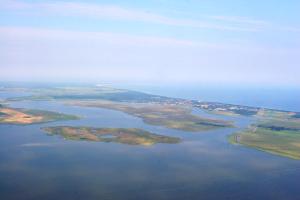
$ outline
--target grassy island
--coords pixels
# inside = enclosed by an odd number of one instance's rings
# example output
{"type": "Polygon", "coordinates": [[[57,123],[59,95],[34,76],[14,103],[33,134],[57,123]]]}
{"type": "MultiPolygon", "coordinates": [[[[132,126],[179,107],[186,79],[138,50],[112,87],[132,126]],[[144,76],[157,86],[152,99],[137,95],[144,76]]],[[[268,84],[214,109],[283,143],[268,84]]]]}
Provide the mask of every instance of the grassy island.
{"type": "Polygon", "coordinates": [[[254,148],[274,154],[291,158],[296,159],[300,159],[300,120],[295,118],[273,118],[265,120],[261,119],[256,123],[252,125],[245,130],[239,133],[232,134],[229,138],[230,142],[240,144],[254,148]]]}
{"type": "Polygon", "coordinates": [[[163,126],[169,128],[193,132],[202,131],[220,128],[231,127],[233,126],[232,122],[223,120],[212,119],[198,116],[192,114],[189,106],[177,105],[165,103],[125,103],[109,101],[99,100],[93,100],[85,101],[74,100],[67,102],[72,105],[92,107],[97,107],[111,109],[121,111],[139,118],[143,119],[144,122],[152,125],[163,126]]]}
{"type": "Polygon", "coordinates": [[[175,137],[164,136],[148,132],[144,130],[135,128],[100,128],[82,127],[60,126],[55,127],[47,127],[42,129],[50,135],[59,135],[66,139],[73,140],[82,140],[100,142],[113,142],[126,144],[133,145],[142,145],[146,146],[151,145],[158,143],[167,143],[172,144],[180,142],[180,139],[175,137]]]}
{"type": "Polygon", "coordinates": [[[52,121],[65,120],[71,120],[78,119],[78,117],[73,115],[68,115],[60,113],[48,111],[40,110],[20,109],[6,107],[4,106],[0,106],[0,123],[15,124],[26,125],[30,124],[48,122],[52,121]]]}

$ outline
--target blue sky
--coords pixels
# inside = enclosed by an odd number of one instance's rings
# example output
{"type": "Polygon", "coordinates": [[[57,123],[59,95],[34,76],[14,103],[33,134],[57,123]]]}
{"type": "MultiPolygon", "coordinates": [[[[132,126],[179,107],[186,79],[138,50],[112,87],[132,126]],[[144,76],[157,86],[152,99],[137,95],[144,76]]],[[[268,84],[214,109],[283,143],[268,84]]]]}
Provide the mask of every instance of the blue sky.
{"type": "Polygon", "coordinates": [[[122,0],[98,1],[37,1],[15,0],[0,0],[0,76],[1,80],[44,81],[84,81],[105,82],[109,81],[142,82],[162,84],[167,83],[184,83],[272,85],[285,85],[300,86],[299,76],[300,72],[300,1],[292,0],[287,1],[277,0],[254,1],[238,0],[159,0],[137,1],[122,0]]]}

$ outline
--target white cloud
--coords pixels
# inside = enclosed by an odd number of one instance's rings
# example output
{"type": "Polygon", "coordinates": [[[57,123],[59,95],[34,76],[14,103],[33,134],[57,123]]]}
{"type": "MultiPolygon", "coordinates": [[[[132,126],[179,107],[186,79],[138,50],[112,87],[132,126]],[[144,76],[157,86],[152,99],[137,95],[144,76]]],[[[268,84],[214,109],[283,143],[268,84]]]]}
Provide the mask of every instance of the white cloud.
{"type": "Polygon", "coordinates": [[[192,46],[197,44],[192,41],[169,38],[140,36],[124,34],[120,34],[108,32],[100,32],[78,31],[73,31],[54,29],[33,28],[23,27],[0,27],[0,37],[3,38],[14,40],[14,39],[18,40],[23,39],[28,40],[44,40],[42,39],[51,40],[65,40],[69,41],[73,40],[82,41],[82,40],[96,42],[101,42],[104,44],[131,45],[132,46],[192,46]]]}
{"type": "Polygon", "coordinates": [[[237,16],[210,16],[210,18],[217,20],[228,22],[234,23],[238,23],[254,25],[269,25],[269,22],[262,20],[250,19],[252,18],[237,16]]]}
{"type": "MultiPolygon", "coordinates": [[[[140,10],[125,8],[113,5],[106,5],[85,3],[69,2],[64,2],[38,3],[27,3],[19,1],[5,1],[0,8],[5,9],[17,10],[18,11],[27,12],[27,14],[40,14],[44,15],[46,14],[56,16],[58,15],[63,16],[74,16],[89,17],[101,19],[109,19],[120,20],[137,21],[174,26],[181,26],[199,28],[218,30],[229,31],[258,31],[260,27],[256,27],[254,23],[248,23],[246,26],[242,24],[229,25],[225,23],[213,23],[209,21],[173,18],[149,12],[140,10]]],[[[226,18],[222,17],[223,21],[227,21],[226,18]]],[[[221,19],[220,17],[217,18],[221,19]]]]}
{"type": "Polygon", "coordinates": [[[35,2],[28,2],[17,0],[0,0],[0,10],[10,11],[30,15],[49,15],[54,17],[57,16],[76,16],[86,18],[93,18],[101,20],[106,19],[121,21],[131,21],[140,22],[182,27],[188,27],[221,31],[250,32],[254,32],[270,30],[275,31],[296,32],[296,33],[300,32],[300,27],[286,26],[279,24],[274,24],[268,21],[259,19],[254,19],[243,16],[227,16],[221,15],[203,16],[202,19],[196,20],[197,19],[177,18],[171,17],[143,10],[122,7],[114,5],[86,3],[82,3],[69,1],[35,2]]]}
{"type": "Polygon", "coordinates": [[[189,41],[170,38],[146,37],[98,32],[86,32],[33,28],[11,27],[1,27],[0,32],[0,67],[1,71],[0,76],[1,80],[76,80],[80,79],[97,81],[102,80],[115,80],[161,82],[210,82],[208,81],[247,83],[251,82],[268,83],[299,83],[299,70],[297,66],[299,62],[298,49],[289,49],[283,50],[248,44],[239,45],[235,44],[217,44],[196,43],[189,41]]]}

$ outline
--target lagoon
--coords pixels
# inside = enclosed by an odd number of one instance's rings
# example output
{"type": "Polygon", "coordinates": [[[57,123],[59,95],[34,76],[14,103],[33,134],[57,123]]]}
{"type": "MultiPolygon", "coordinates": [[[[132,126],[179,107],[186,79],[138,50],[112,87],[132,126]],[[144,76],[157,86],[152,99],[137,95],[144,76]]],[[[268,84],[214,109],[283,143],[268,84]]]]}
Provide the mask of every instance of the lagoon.
{"type": "MultiPolygon", "coordinates": [[[[0,124],[0,196],[4,199],[294,199],[299,199],[300,161],[273,155],[238,145],[228,143],[227,138],[232,132],[242,129],[251,123],[252,118],[216,116],[222,119],[230,119],[235,121],[238,126],[234,128],[228,128],[198,132],[188,132],[150,125],[145,123],[139,118],[117,111],[100,108],[92,108],[66,105],[53,101],[23,101],[11,103],[11,107],[42,109],[83,116],[82,119],[21,126],[15,125],[0,124]],[[176,144],[157,144],[150,146],[135,146],[124,144],[65,140],[57,136],[49,136],[40,128],[49,126],[76,126],[140,128],[154,133],[181,138],[183,142],[176,144]]],[[[201,110],[194,110],[194,113],[203,114],[201,110]]]]}

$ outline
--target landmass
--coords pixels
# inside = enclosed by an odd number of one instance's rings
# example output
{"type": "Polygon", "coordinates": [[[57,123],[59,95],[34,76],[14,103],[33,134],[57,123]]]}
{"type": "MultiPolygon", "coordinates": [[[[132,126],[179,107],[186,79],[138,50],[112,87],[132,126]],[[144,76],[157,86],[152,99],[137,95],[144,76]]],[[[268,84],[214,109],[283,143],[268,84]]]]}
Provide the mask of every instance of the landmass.
{"type": "Polygon", "coordinates": [[[275,109],[248,106],[240,105],[229,104],[214,102],[210,102],[192,101],[193,106],[213,113],[216,114],[224,115],[237,116],[244,116],[253,117],[251,116],[258,117],[266,117],[266,118],[274,116],[288,116],[292,118],[300,118],[300,113],[298,112],[287,111],[275,109]]]}
{"type": "Polygon", "coordinates": [[[0,123],[12,124],[27,125],[37,123],[49,122],[53,121],[64,120],[71,120],[78,119],[78,117],[73,115],[68,115],[60,113],[41,110],[33,110],[27,109],[11,108],[7,107],[0,104],[0,123]]]}
{"type": "Polygon", "coordinates": [[[266,119],[261,118],[255,123],[250,126],[246,129],[238,133],[234,133],[229,137],[229,141],[234,144],[240,144],[260,150],[268,152],[274,154],[300,160],[300,120],[293,118],[280,116],[282,117],[274,117],[266,119]]]}
{"type": "Polygon", "coordinates": [[[133,145],[142,145],[147,146],[159,143],[175,144],[180,142],[180,138],[174,137],[164,136],[152,133],[141,129],[133,128],[99,128],[83,127],[61,126],[57,126],[55,127],[47,127],[42,129],[50,135],[59,135],[66,139],[71,140],[81,140],[99,142],[112,142],[133,145]]]}
{"type": "MultiPolygon", "coordinates": [[[[230,127],[234,127],[231,121],[209,118],[199,115],[193,115],[192,109],[200,109],[212,114],[236,116],[243,116],[253,118],[256,122],[241,132],[235,133],[229,137],[232,143],[236,143],[290,158],[299,159],[300,145],[299,133],[300,119],[300,112],[289,111],[267,108],[229,104],[217,102],[210,102],[167,97],[122,89],[117,89],[107,86],[101,86],[99,87],[70,87],[26,88],[16,88],[15,90],[30,93],[28,96],[4,99],[8,102],[11,101],[16,101],[31,100],[29,101],[50,100],[59,101],[69,105],[105,108],[120,111],[142,119],[145,123],[179,130],[195,132],[230,127]]],[[[0,89],[10,91],[12,88],[4,88],[0,89]]]]}
{"type": "Polygon", "coordinates": [[[191,112],[193,107],[190,100],[153,95],[140,92],[121,89],[117,89],[105,86],[100,87],[70,87],[48,88],[39,88],[28,90],[32,95],[24,97],[11,98],[7,99],[10,101],[29,100],[54,100],[63,102],[70,105],[105,108],[120,111],[142,119],[145,123],[158,126],[162,126],[173,129],[195,132],[229,127],[233,127],[233,123],[229,121],[208,118],[192,114],[191,112]]]}
{"type": "Polygon", "coordinates": [[[262,113],[269,114],[287,114],[295,118],[300,118],[300,112],[287,111],[275,109],[241,105],[229,104],[218,102],[212,102],[193,100],[189,100],[181,98],[176,98],[150,94],[141,92],[123,89],[119,89],[108,86],[101,85],[96,87],[92,86],[82,87],[70,87],[26,88],[1,88],[0,91],[18,91],[31,93],[28,96],[9,98],[5,100],[10,101],[32,100],[36,101],[41,100],[54,100],[93,101],[100,100],[125,103],[152,103],[165,105],[186,106],[203,110],[216,114],[225,115],[248,116],[262,116],[262,113]]]}
{"type": "Polygon", "coordinates": [[[111,109],[121,111],[128,114],[141,118],[145,123],[158,126],[163,126],[168,128],[194,132],[228,127],[233,127],[233,123],[229,121],[213,119],[206,118],[191,114],[191,110],[188,106],[168,104],[156,103],[125,103],[109,101],[98,100],[82,101],[77,100],[74,100],[66,102],[71,105],[93,107],[97,107],[111,109]]]}
{"type": "Polygon", "coordinates": [[[241,132],[235,133],[229,136],[229,141],[234,144],[240,144],[263,151],[274,154],[295,159],[300,159],[300,113],[298,112],[287,111],[275,109],[271,109],[238,105],[207,102],[198,102],[194,104],[200,108],[216,114],[225,115],[229,115],[253,117],[256,122],[252,124],[247,128],[241,132]]]}

